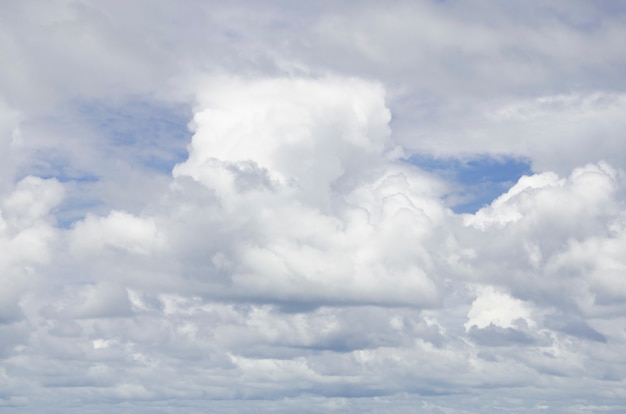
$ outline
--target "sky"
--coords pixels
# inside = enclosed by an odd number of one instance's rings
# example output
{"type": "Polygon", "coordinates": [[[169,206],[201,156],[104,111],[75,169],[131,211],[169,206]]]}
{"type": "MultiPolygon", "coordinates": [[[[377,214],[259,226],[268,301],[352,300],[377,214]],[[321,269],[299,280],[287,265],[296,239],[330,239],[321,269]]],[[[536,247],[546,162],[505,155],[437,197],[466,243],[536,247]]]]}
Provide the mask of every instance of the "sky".
{"type": "Polygon", "coordinates": [[[494,0],[337,1],[5,0],[0,5],[0,411],[10,414],[286,413],[626,413],[626,77],[626,8],[621,2],[494,0]]]}

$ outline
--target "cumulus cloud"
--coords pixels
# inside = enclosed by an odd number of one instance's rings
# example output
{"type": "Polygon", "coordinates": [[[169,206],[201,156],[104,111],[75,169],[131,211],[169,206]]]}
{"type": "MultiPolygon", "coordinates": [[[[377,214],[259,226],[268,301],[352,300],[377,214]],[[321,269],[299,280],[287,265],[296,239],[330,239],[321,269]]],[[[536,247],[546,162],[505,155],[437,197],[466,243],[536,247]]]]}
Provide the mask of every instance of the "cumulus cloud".
{"type": "MultiPolygon", "coordinates": [[[[219,238],[219,244],[207,245],[205,260],[216,274],[228,274],[226,281],[207,274],[202,275],[208,285],[216,283],[236,297],[256,296],[260,299],[314,305],[321,303],[397,303],[418,306],[435,303],[437,295],[436,285],[423,268],[428,261],[427,253],[420,252],[419,241],[446,213],[435,197],[443,185],[414,169],[389,160],[391,147],[388,123],[390,118],[381,86],[354,79],[271,79],[248,81],[240,79],[216,80],[201,95],[193,125],[195,130],[188,160],[174,168],[174,178],[192,177],[215,196],[206,226],[207,239],[219,238]],[[393,240],[399,227],[416,229],[402,241],[393,240]]],[[[196,232],[202,229],[195,227],[176,231],[196,232]]]]}
{"type": "MultiPolygon", "coordinates": [[[[51,209],[60,202],[63,196],[63,186],[54,179],[45,180],[37,177],[26,177],[19,182],[13,190],[2,200],[0,214],[0,235],[4,253],[0,264],[5,268],[7,273],[11,273],[9,269],[14,268],[19,271],[27,271],[32,265],[48,263],[51,259],[51,249],[57,236],[53,217],[50,213],[51,209]]],[[[20,278],[16,277],[15,283],[21,284],[20,278]]],[[[12,278],[7,274],[8,280],[12,278]]]]}
{"type": "MultiPolygon", "coordinates": [[[[623,160],[623,55],[621,11],[575,1],[547,5],[431,2],[301,4],[189,2],[185,7],[141,0],[100,4],[83,1],[6,2],[0,44],[8,64],[0,67],[0,406],[9,413],[60,412],[205,412],[207,405],[219,412],[509,412],[620,412],[624,408],[626,223],[623,160]],[[532,168],[477,211],[456,213],[447,206],[462,184],[445,171],[446,159],[463,162],[491,156],[527,160],[532,168]],[[414,164],[415,156],[437,158],[444,167],[428,172],[414,164]]],[[[496,185],[483,176],[482,186],[496,185]]]]}

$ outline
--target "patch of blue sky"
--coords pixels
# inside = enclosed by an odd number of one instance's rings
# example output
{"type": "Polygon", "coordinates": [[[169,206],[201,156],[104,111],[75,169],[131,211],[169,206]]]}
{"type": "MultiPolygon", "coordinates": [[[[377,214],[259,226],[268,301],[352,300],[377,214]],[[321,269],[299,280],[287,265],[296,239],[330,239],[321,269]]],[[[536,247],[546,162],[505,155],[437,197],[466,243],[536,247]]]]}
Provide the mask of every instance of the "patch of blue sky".
{"type": "Polygon", "coordinates": [[[67,175],[60,171],[59,173],[51,174],[44,174],[38,175],[42,178],[46,179],[53,178],[57,179],[61,183],[73,182],[78,183],[93,183],[99,181],[99,177],[89,174],[67,175]]]}
{"type": "Polygon", "coordinates": [[[74,223],[83,219],[88,212],[96,212],[100,213],[99,208],[107,206],[100,200],[92,198],[80,197],[73,196],[66,199],[58,206],[51,211],[52,215],[55,217],[58,227],[64,229],[68,229],[72,227],[74,223]]]}
{"type": "Polygon", "coordinates": [[[176,163],[184,161],[187,155],[186,147],[191,138],[187,125],[191,117],[191,110],[186,105],[175,105],[142,99],[133,99],[121,103],[97,102],[84,102],[79,105],[79,112],[83,118],[93,130],[106,139],[108,146],[116,155],[124,154],[123,157],[138,167],[148,169],[160,173],[169,174],[176,163]]]}
{"type": "Polygon", "coordinates": [[[44,179],[54,178],[60,182],[65,183],[73,182],[78,183],[91,183],[99,181],[99,177],[93,173],[75,168],[68,156],[59,149],[52,149],[48,148],[44,151],[37,151],[33,158],[33,162],[26,167],[20,174],[18,181],[26,175],[34,175],[44,179]]]}
{"type": "Polygon", "coordinates": [[[489,204],[499,196],[505,192],[523,176],[532,174],[531,164],[528,159],[503,156],[496,157],[487,155],[476,156],[470,159],[450,158],[441,158],[420,154],[409,157],[409,162],[424,170],[440,176],[453,184],[456,191],[448,195],[447,201],[454,212],[458,214],[463,213],[474,213],[484,206],[489,204]]]}
{"type": "MultiPolygon", "coordinates": [[[[187,156],[187,145],[192,138],[187,126],[192,115],[188,106],[166,104],[145,99],[134,99],[114,102],[102,101],[76,102],[70,111],[80,128],[86,128],[87,133],[93,133],[99,141],[97,145],[102,158],[93,165],[84,165],[79,167],[76,159],[62,149],[49,148],[36,154],[34,161],[22,175],[34,175],[44,178],[55,178],[66,185],[67,197],[53,212],[58,224],[62,228],[69,228],[89,212],[104,213],[111,207],[105,194],[101,194],[102,189],[101,182],[109,183],[120,178],[118,174],[112,170],[120,162],[144,176],[169,175],[174,165],[185,160],[187,156]]],[[[82,129],[73,133],[84,133],[82,129]]]]}

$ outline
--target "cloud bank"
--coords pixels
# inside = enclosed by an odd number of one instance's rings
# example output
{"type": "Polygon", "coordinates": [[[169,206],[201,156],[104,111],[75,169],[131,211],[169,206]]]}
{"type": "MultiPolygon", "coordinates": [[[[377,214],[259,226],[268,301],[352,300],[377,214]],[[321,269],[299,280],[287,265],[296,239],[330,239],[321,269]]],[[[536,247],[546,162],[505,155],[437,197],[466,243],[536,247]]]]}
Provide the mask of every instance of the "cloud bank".
{"type": "MultiPolygon", "coordinates": [[[[622,412],[626,404],[626,361],[622,351],[626,342],[626,227],[624,155],[624,85],[616,73],[625,58],[617,40],[624,31],[623,12],[579,2],[543,6],[481,2],[471,7],[453,2],[398,2],[386,8],[372,2],[286,5],[279,2],[218,4],[190,1],[186,6],[138,1],[101,4],[87,1],[7,2],[0,44],[12,63],[0,68],[0,408],[9,413],[50,413],[301,412],[424,412],[428,413],[537,412],[622,412]],[[454,205],[472,186],[445,171],[446,159],[456,163],[507,158],[526,161],[532,169],[474,212],[458,213],[454,205]],[[429,170],[414,159],[435,159],[443,167],[429,170]]],[[[482,186],[502,186],[484,177],[482,186]]]]}

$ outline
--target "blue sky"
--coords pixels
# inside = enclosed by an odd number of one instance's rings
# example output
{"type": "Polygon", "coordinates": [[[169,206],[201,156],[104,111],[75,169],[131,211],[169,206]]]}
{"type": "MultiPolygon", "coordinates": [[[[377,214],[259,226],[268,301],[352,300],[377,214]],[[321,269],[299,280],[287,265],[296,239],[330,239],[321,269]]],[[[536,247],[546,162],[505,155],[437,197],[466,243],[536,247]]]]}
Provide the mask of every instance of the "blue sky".
{"type": "Polygon", "coordinates": [[[467,160],[456,158],[438,158],[426,155],[414,155],[408,160],[420,168],[443,177],[453,183],[455,188],[450,195],[451,203],[450,207],[457,213],[474,213],[483,207],[488,205],[504,192],[514,185],[523,175],[532,175],[531,165],[528,160],[512,158],[504,156],[496,157],[479,155],[467,160]]]}
{"type": "Polygon", "coordinates": [[[105,101],[101,102],[87,102],[79,105],[77,110],[85,123],[92,129],[98,132],[101,136],[114,151],[125,151],[131,159],[132,163],[138,164],[142,167],[154,170],[158,173],[169,174],[176,163],[183,161],[186,157],[187,153],[185,148],[191,136],[188,126],[191,114],[189,108],[181,104],[177,105],[136,99],[127,101],[113,105],[105,101]]]}
{"type": "Polygon", "coordinates": [[[570,413],[625,412],[626,237],[625,182],[626,144],[625,9],[617,3],[576,1],[398,1],[394,2],[174,1],[4,0],[0,8],[0,411],[13,414],[54,413],[294,413],[570,413]]]}

